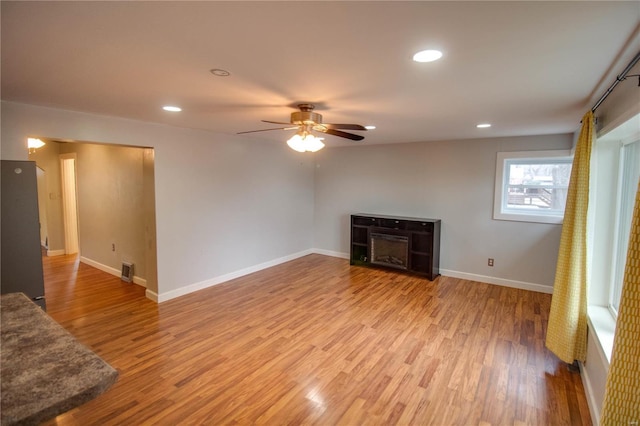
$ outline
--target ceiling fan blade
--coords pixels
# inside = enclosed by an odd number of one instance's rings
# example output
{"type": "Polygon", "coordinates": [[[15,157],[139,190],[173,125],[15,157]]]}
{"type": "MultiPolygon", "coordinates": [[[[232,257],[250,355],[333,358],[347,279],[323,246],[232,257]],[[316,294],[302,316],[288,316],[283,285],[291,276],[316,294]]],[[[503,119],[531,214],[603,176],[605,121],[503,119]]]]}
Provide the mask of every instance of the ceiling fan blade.
{"type": "Polygon", "coordinates": [[[261,120],[262,122],[274,124],[290,125],[294,125],[290,122],[280,122],[264,120],[261,120]]]}
{"type": "Polygon", "coordinates": [[[236,134],[242,134],[251,133],[268,131],[277,130],[289,130],[298,129],[298,126],[294,126],[296,127],[286,127],[276,128],[266,129],[247,131],[239,132],[236,134]]]}
{"type": "Polygon", "coordinates": [[[335,129],[356,130],[361,130],[365,131],[367,130],[364,126],[356,124],[337,124],[323,123],[321,124],[329,129],[335,129]]]}
{"type": "Polygon", "coordinates": [[[364,136],[349,133],[338,130],[332,129],[326,129],[325,133],[332,135],[349,139],[357,141],[363,140],[364,136]]]}

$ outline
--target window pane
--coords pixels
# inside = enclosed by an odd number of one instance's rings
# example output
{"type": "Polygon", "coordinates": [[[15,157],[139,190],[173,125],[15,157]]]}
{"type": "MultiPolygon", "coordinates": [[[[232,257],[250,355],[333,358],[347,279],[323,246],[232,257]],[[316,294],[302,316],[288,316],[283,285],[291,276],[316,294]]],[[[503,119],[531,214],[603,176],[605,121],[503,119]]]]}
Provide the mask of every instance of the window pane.
{"type": "Polygon", "coordinates": [[[537,214],[563,214],[571,170],[571,163],[567,161],[549,162],[526,162],[521,159],[507,161],[508,171],[508,176],[506,208],[518,210],[533,211],[537,214]]]}
{"type": "Polygon", "coordinates": [[[640,177],[640,140],[627,145],[622,148],[622,152],[620,198],[619,213],[617,235],[617,246],[615,250],[614,261],[614,279],[610,304],[615,314],[617,315],[622,290],[627,251],[636,192],[640,177]]]}
{"type": "Polygon", "coordinates": [[[539,223],[561,224],[563,219],[568,185],[570,179],[572,159],[570,151],[566,150],[498,152],[496,162],[496,179],[494,195],[494,209],[493,218],[497,220],[509,220],[539,223]]]}

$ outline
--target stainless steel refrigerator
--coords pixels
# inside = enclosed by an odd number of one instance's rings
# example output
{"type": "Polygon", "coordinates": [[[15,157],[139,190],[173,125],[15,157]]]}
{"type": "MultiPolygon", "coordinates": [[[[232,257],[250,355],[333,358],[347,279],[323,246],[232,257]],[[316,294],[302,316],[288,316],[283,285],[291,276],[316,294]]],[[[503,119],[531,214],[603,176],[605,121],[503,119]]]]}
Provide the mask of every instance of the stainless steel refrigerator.
{"type": "Polygon", "coordinates": [[[40,229],[38,205],[36,163],[31,161],[17,161],[1,160],[1,190],[0,194],[1,212],[1,227],[0,232],[1,240],[0,255],[1,253],[0,288],[1,293],[23,292],[42,308],[46,310],[40,240],[40,229]]]}

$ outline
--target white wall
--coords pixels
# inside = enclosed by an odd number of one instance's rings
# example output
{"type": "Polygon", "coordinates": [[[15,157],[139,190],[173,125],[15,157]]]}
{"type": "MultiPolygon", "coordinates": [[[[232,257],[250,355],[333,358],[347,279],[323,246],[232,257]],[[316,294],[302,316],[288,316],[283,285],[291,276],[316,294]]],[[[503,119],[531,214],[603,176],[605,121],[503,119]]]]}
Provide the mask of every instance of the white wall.
{"type": "Polygon", "coordinates": [[[571,149],[572,135],[560,135],[419,143],[396,145],[357,146],[325,149],[317,153],[315,180],[315,247],[330,252],[349,253],[349,215],[356,212],[432,218],[442,219],[440,268],[443,275],[457,276],[547,292],[552,290],[561,229],[560,225],[492,220],[496,155],[500,151],[518,151],[571,149]],[[489,257],[496,259],[494,268],[486,265],[489,257]]]}
{"type": "Polygon", "coordinates": [[[27,160],[26,136],[150,147],[154,147],[158,290],[158,300],[164,300],[217,282],[220,278],[306,252],[313,246],[313,157],[293,152],[286,145],[215,133],[7,102],[1,102],[2,144],[0,155],[2,159],[27,160]]]}

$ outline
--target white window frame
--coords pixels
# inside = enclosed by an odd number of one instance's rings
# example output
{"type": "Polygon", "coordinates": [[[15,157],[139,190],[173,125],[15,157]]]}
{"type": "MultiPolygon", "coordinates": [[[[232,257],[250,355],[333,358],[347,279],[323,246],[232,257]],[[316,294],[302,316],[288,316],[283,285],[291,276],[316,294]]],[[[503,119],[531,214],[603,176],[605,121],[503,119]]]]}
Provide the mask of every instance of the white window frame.
{"type": "Polygon", "coordinates": [[[572,162],[573,157],[570,150],[555,150],[551,151],[531,151],[509,152],[497,152],[495,188],[493,219],[498,220],[520,221],[527,222],[555,224],[562,224],[564,215],[564,208],[562,213],[543,211],[536,213],[524,210],[511,209],[507,208],[508,194],[507,190],[509,182],[508,166],[514,161],[526,163],[529,162],[533,163],[550,162],[550,160],[572,162]]]}
{"type": "MultiPolygon", "coordinates": [[[[622,286],[622,281],[616,282],[616,256],[622,261],[622,255],[618,253],[620,240],[619,232],[620,218],[620,182],[623,175],[623,156],[622,147],[640,139],[640,113],[630,118],[604,134],[598,135],[592,151],[592,165],[589,214],[590,219],[588,239],[590,285],[588,299],[588,317],[590,330],[594,333],[596,345],[608,367],[611,359],[617,316],[613,301],[616,286],[622,286]]],[[[624,236],[625,242],[629,236],[624,236]]]]}
{"type": "Polygon", "coordinates": [[[632,154],[626,151],[634,144],[635,149],[640,149],[640,137],[637,133],[621,141],[619,167],[616,191],[615,219],[613,227],[613,232],[614,240],[612,258],[611,285],[609,291],[609,296],[608,307],[614,318],[617,318],[618,310],[624,275],[628,248],[629,230],[631,223],[635,191],[638,185],[636,172],[638,172],[637,166],[632,172],[633,163],[625,157],[632,154]],[[624,191],[629,191],[631,195],[631,199],[625,196],[624,191]],[[625,210],[623,213],[623,206],[625,210]]]}

